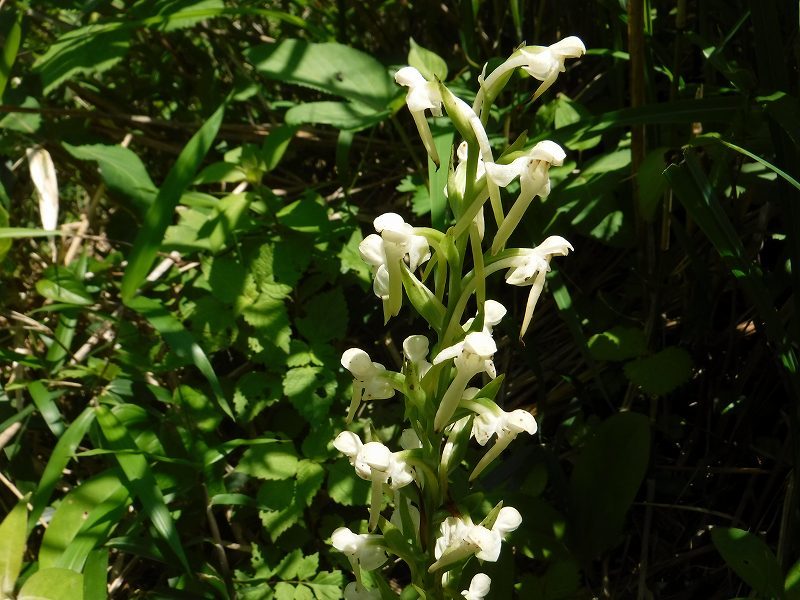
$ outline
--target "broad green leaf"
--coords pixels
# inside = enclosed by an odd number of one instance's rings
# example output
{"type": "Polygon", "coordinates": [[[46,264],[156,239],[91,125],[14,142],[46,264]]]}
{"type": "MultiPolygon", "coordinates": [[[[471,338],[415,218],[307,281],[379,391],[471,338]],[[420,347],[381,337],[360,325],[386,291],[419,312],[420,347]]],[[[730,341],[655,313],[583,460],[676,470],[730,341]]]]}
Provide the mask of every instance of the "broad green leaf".
{"type": "Polygon", "coordinates": [[[305,124],[328,125],[347,131],[359,131],[372,126],[386,119],[391,113],[387,110],[378,110],[358,103],[352,102],[318,101],[300,104],[288,110],[285,116],[285,120],[288,125],[300,125],[305,124]]]}
{"type": "Polygon", "coordinates": [[[130,42],[130,29],[114,25],[94,24],[69,31],[59,37],[33,65],[33,71],[41,77],[45,95],[69,78],[77,74],[96,74],[108,69],[121,60],[128,50],[130,42]]]}
{"type": "Polygon", "coordinates": [[[629,380],[643,389],[646,393],[656,396],[667,394],[690,379],[692,372],[692,361],[690,355],[683,348],[669,347],[651,356],[640,358],[625,365],[624,371],[629,380]]]}
{"type": "Polygon", "coordinates": [[[297,319],[295,323],[300,333],[308,340],[312,342],[326,342],[343,339],[347,331],[348,317],[347,301],[340,287],[332,290],[314,295],[304,303],[305,316],[297,319]]]}
{"type": "Polygon", "coordinates": [[[712,542],[730,568],[753,589],[756,593],[765,598],[782,598],[784,587],[783,577],[776,559],[769,547],[759,538],[753,534],[740,529],[734,528],[715,527],[711,532],[712,542]]]}
{"type": "Polygon", "coordinates": [[[342,591],[345,585],[345,579],[341,571],[336,571],[330,572],[326,571],[321,571],[316,575],[312,581],[305,583],[312,589],[317,600],[340,600],[342,591]]]}
{"type": "Polygon", "coordinates": [[[132,300],[140,285],[144,282],[156,256],[168,226],[172,221],[175,208],[179,202],[183,192],[192,181],[202,161],[212,144],[223,118],[225,107],[224,102],[190,140],[184,148],[167,176],[154,201],[146,213],[143,225],[136,238],[128,259],[128,265],[124,273],[120,291],[123,301],[127,304],[132,300]]]}
{"type": "Polygon", "coordinates": [[[191,571],[174,522],[167,507],[161,490],[144,456],[138,453],[126,453],[138,450],[137,445],[120,420],[106,406],[98,406],[96,410],[98,423],[109,448],[116,451],[115,457],[126,476],[130,489],[138,498],[156,530],[168,545],[187,572],[191,571]]]}
{"type": "Polygon", "coordinates": [[[581,579],[578,567],[573,561],[557,560],[548,565],[547,570],[541,575],[526,575],[522,578],[519,590],[520,597],[524,597],[528,600],[569,600],[576,597],[581,583],[581,579]]]}
{"type": "MultiPolygon", "coordinates": [[[[571,100],[563,94],[559,94],[555,102],[554,113],[554,124],[556,128],[560,128],[579,123],[584,120],[591,118],[591,114],[580,104],[571,100]]],[[[578,139],[570,139],[564,141],[564,145],[568,148],[574,150],[583,150],[590,149],[598,145],[602,139],[600,135],[588,138],[579,139],[584,136],[578,136],[578,139]]]]}
{"type": "Polygon", "coordinates": [[[69,269],[63,268],[49,269],[45,272],[45,276],[36,282],[36,290],[44,297],[58,303],[71,304],[81,306],[87,306],[93,304],[94,300],[88,292],[82,282],[69,269]]]}
{"type": "Polygon", "coordinates": [[[15,584],[20,572],[26,545],[27,529],[27,499],[21,499],[5,517],[0,525],[0,569],[0,593],[7,597],[11,597],[13,593],[15,584]]]}
{"type": "Polygon", "coordinates": [[[107,576],[109,557],[109,551],[105,547],[92,551],[87,559],[83,574],[83,600],[106,600],[108,597],[107,580],[107,576]]]}
{"type": "Polygon", "coordinates": [[[318,552],[305,557],[300,549],[295,549],[284,557],[278,565],[273,570],[270,575],[285,580],[307,580],[314,576],[318,569],[319,565],[319,557],[318,552]]]}
{"type": "Polygon", "coordinates": [[[322,199],[314,195],[306,195],[306,196],[281,208],[276,215],[279,222],[289,228],[299,232],[308,233],[318,233],[328,228],[329,222],[327,211],[323,203],[322,199]]]}
{"type": "Polygon", "coordinates": [[[276,442],[263,444],[249,448],[242,456],[235,470],[260,479],[273,480],[279,480],[292,478],[296,475],[298,467],[298,458],[293,446],[289,443],[276,442]]]}
{"type": "Polygon", "coordinates": [[[69,569],[53,567],[39,570],[28,578],[17,596],[17,600],[83,600],[83,576],[79,573],[69,569]]]}
{"type": "Polygon", "coordinates": [[[60,480],[63,472],[94,420],[95,414],[92,408],[86,407],[70,425],[64,433],[58,440],[52,452],[35,491],[31,499],[31,522],[35,523],[41,515],[48,502],[53,491],[60,480]]]}
{"type": "Polygon", "coordinates": [[[643,330],[634,327],[616,326],[609,330],[592,336],[588,341],[589,352],[597,360],[623,361],[640,356],[646,351],[646,338],[643,330]]]}
{"type": "MultiPolygon", "coordinates": [[[[27,134],[32,134],[37,132],[41,126],[42,118],[41,114],[37,111],[33,112],[14,112],[13,110],[0,119],[0,129],[6,129],[21,132],[27,134]]],[[[36,109],[40,108],[40,104],[35,97],[26,97],[20,106],[21,108],[36,109]]]]}
{"type": "Polygon", "coordinates": [[[115,193],[129,197],[139,211],[144,212],[151,206],[158,192],[140,158],[132,150],[116,145],[104,145],[100,144],[77,146],[62,142],[62,144],[69,153],[77,159],[96,162],[103,180],[107,187],[115,193]]]}
{"type": "Polygon", "coordinates": [[[446,81],[448,73],[447,64],[438,54],[419,45],[413,38],[409,38],[410,48],[407,59],[409,65],[415,68],[429,81],[433,81],[437,78],[442,81],[446,81]]]}
{"type": "MultiPolygon", "coordinates": [[[[14,21],[6,34],[2,52],[0,56],[0,99],[2,99],[13,66],[16,59],[20,43],[22,31],[22,22],[24,15],[24,10],[17,10],[14,21]]],[[[7,13],[6,18],[9,18],[7,13]]]]}
{"type": "Polygon", "coordinates": [[[362,104],[376,110],[383,110],[400,91],[389,76],[385,67],[370,55],[337,43],[311,43],[297,39],[286,39],[277,43],[257,46],[246,50],[244,54],[248,61],[253,64],[259,74],[283,82],[306,86],[362,104]]]}
{"type": "Polygon", "coordinates": [[[289,369],[284,377],[283,391],[297,411],[312,425],[327,416],[334,399],[337,386],[335,374],[331,371],[322,367],[309,366],[289,369]]]}
{"type": "Polygon", "coordinates": [[[327,488],[329,494],[334,501],[345,506],[363,506],[368,504],[370,489],[369,483],[357,477],[354,472],[353,468],[347,460],[342,459],[335,462],[327,468],[328,479],[327,488]]]}
{"type": "Polygon", "coordinates": [[[572,547],[583,560],[593,559],[615,546],[620,540],[626,515],[638,491],[647,469],[650,451],[650,423],[645,415],[629,412],[622,412],[614,415],[601,424],[583,448],[576,460],[570,481],[569,495],[571,508],[568,532],[572,547]]]}
{"type": "Polygon", "coordinates": [[[191,361],[209,382],[220,407],[229,417],[233,418],[233,414],[209,359],[191,335],[183,326],[180,321],[163,306],[158,300],[139,296],[130,300],[128,307],[141,314],[158,332],[179,358],[191,361]]]}
{"type": "Polygon", "coordinates": [[[786,600],[800,600],[800,561],[797,561],[789,570],[785,579],[784,586],[785,596],[786,600]]]}
{"type": "Polygon", "coordinates": [[[279,126],[272,130],[263,143],[260,152],[267,171],[271,171],[277,167],[286,151],[297,130],[296,127],[284,125],[285,126],[279,126]]]}

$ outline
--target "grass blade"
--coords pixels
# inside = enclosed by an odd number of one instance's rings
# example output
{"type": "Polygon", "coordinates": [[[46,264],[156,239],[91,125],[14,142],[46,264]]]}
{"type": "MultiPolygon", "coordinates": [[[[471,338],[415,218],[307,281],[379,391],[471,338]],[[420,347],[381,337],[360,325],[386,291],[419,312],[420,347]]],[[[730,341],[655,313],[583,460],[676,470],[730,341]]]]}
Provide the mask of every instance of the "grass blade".
{"type": "Polygon", "coordinates": [[[106,600],[108,594],[107,589],[107,574],[109,554],[106,548],[101,548],[91,552],[87,559],[83,574],[84,578],[83,584],[83,600],[106,600]]]}
{"type": "Polygon", "coordinates": [[[173,218],[174,211],[184,191],[192,182],[203,159],[209,150],[223,119],[225,104],[223,103],[195,134],[186,145],[168,174],[153,203],[147,211],[142,228],[136,238],[128,260],[128,265],[123,276],[121,287],[121,297],[126,304],[130,302],[140,285],[144,282],[157,254],[165,233],[173,218]]]}

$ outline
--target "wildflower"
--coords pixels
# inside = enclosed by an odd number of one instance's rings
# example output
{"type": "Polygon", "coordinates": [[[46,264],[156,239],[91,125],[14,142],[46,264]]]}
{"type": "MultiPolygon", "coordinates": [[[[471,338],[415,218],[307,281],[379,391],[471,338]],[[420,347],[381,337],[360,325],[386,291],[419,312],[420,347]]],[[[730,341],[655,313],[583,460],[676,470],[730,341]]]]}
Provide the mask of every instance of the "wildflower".
{"type": "Polygon", "coordinates": [[[420,380],[424,377],[430,369],[432,365],[427,360],[429,345],[427,337],[420,335],[413,335],[406,338],[403,343],[403,351],[407,360],[416,367],[420,380]]]}
{"type": "Polygon", "coordinates": [[[525,250],[522,255],[505,260],[512,266],[506,274],[506,282],[512,285],[521,286],[531,286],[519,338],[525,334],[532,318],[533,311],[544,286],[546,274],[550,269],[550,261],[553,256],[566,256],[570,250],[574,250],[571,244],[561,236],[549,236],[536,248],[525,250]]]}
{"type": "Polygon", "coordinates": [[[469,589],[461,592],[462,596],[464,596],[465,600],[483,600],[490,590],[491,581],[490,577],[483,573],[477,573],[472,579],[469,586],[469,589]]]}
{"type": "Polygon", "coordinates": [[[349,458],[351,464],[360,478],[371,481],[372,488],[369,527],[371,531],[376,527],[379,515],[384,483],[388,483],[393,490],[399,489],[414,481],[414,472],[403,459],[401,453],[393,453],[383,444],[379,442],[369,442],[364,445],[358,435],[352,432],[346,431],[339,434],[334,441],[334,446],[349,458]]]}
{"type": "Polygon", "coordinates": [[[429,126],[425,117],[425,110],[430,110],[432,115],[436,117],[442,117],[442,99],[437,82],[428,82],[416,68],[409,66],[399,69],[395,75],[395,80],[398,84],[409,88],[406,98],[406,102],[414,120],[421,138],[428,154],[437,167],[440,165],[440,160],[429,126]]]}
{"type": "Polygon", "coordinates": [[[449,517],[443,521],[440,527],[441,534],[435,543],[434,556],[438,560],[428,568],[430,572],[452,565],[474,554],[480,560],[495,562],[499,558],[502,542],[506,535],[518,528],[522,520],[521,516],[517,510],[511,507],[503,507],[499,512],[491,529],[481,525],[474,525],[469,517],[449,517]]]}
{"type": "Polygon", "coordinates": [[[491,251],[494,255],[501,249],[516,227],[535,196],[546,198],[550,192],[549,168],[553,165],[558,166],[562,165],[566,155],[561,147],[552,141],[546,140],[536,144],[527,155],[518,158],[506,165],[492,164],[486,166],[488,177],[501,187],[505,187],[516,178],[520,178],[520,192],[517,199],[502,224],[499,228],[492,245],[491,251]]]}
{"type": "Polygon", "coordinates": [[[351,422],[360,402],[375,399],[384,399],[392,397],[395,391],[391,384],[385,377],[387,370],[382,364],[372,361],[366,352],[357,348],[350,348],[342,354],[341,364],[354,376],[352,397],[347,416],[346,421],[351,422]]]}
{"type": "MultiPolygon", "coordinates": [[[[465,207],[465,213],[459,217],[459,224],[456,225],[456,230],[460,232],[466,228],[470,222],[475,222],[479,236],[482,240],[485,232],[485,220],[484,216],[483,205],[486,199],[485,194],[483,197],[475,198],[472,205],[465,207]]],[[[469,147],[467,141],[462,141],[457,150],[457,157],[459,160],[454,172],[454,191],[462,201],[466,193],[468,152],[469,147]]],[[[485,163],[482,155],[478,157],[475,178],[475,183],[485,175],[485,163]]],[[[448,197],[447,185],[444,191],[446,197],[448,197]]]]}
{"type": "Polygon", "coordinates": [[[473,421],[471,434],[481,446],[485,446],[491,437],[497,435],[497,440],[490,450],[483,456],[470,475],[470,480],[474,480],[523,430],[532,436],[537,430],[537,424],[535,418],[527,411],[519,409],[509,412],[505,411],[492,402],[488,401],[481,402],[470,399],[462,399],[461,405],[474,411],[477,415],[473,421]]]}
{"type": "Polygon", "coordinates": [[[373,288],[375,294],[383,300],[385,317],[398,315],[402,302],[402,281],[401,262],[407,263],[409,270],[414,271],[431,256],[429,244],[425,237],[414,234],[414,228],[405,222],[401,216],[395,213],[386,213],[374,219],[374,226],[378,234],[370,234],[359,245],[359,251],[363,260],[372,267],[375,278],[373,288]]]}
{"type": "MultiPolygon", "coordinates": [[[[483,332],[491,335],[494,327],[498,324],[507,313],[507,309],[500,303],[490,299],[485,301],[484,306],[484,321],[483,332]]],[[[466,332],[469,330],[475,318],[470,318],[464,323],[463,328],[466,332]]]]}
{"type": "Polygon", "coordinates": [[[339,527],[331,534],[331,543],[338,550],[346,555],[351,564],[359,584],[361,580],[361,569],[371,571],[385,564],[388,558],[381,544],[384,536],[371,534],[356,534],[346,527],[339,527]]]}
{"type": "Polygon", "coordinates": [[[447,423],[455,411],[470,380],[479,373],[486,372],[492,378],[496,378],[496,370],[492,358],[497,349],[491,334],[484,332],[474,332],[468,334],[464,340],[441,351],[433,360],[433,364],[438,364],[453,358],[456,374],[442,399],[434,420],[434,429],[439,432],[447,423]]]}

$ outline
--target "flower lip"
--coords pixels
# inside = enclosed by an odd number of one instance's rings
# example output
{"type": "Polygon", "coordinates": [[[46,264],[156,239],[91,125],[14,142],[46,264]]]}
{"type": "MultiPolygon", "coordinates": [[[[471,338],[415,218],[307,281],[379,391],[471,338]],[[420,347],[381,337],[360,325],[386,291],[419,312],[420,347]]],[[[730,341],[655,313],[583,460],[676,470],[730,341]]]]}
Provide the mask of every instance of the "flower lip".
{"type": "Polygon", "coordinates": [[[537,160],[541,160],[556,166],[561,166],[566,157],[565,151],[557,144],[550,140],[544,140],[537,143],[532,149],[530,153],[530,158],[537,160]]]}

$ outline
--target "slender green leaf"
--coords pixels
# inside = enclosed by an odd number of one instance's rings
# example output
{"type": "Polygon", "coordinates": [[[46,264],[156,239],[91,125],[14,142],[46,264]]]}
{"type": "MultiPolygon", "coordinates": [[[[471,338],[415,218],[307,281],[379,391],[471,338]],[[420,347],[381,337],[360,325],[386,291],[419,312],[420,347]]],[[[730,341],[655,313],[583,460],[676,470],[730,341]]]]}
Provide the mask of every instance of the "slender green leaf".
{"type": "Polygon", "coordinates": [[[48,568],[39,570],[28,578],[17,596],[17,600],[83,600],[83,578],[81,574],[72,570],[63,568],[48,568]]]}
{"type": "Polygon", "coordinates": [[[108,549],[103,548],[92,551],[87,559],[83,574],[83,600],[104,600],[108,599],[107,578],[109,555],[108,549]]]}
{"type": "Polygon", "coordinates": [[[233,414],[211,363],[204,351],[176,317],[169,312],[159,301],[139,295],[128,302],[128,306],[143,316],[163,338],[179,358],[190,360],[206,378],[211,386],[220,407],[229,417],[233,418],[233,414]]]}
{"type": "Polygon", "coordinates": [[[0,592],[5,597],[12,597],[14,586],[21,569],[27,534],[27,499],[22,499],[17,503],[0,524],[0,592]]]}
{"type": "Polygon", "coordinates": [[[64,235],[64,232],[58,231],[47,231],[42,229],[32,228],[5,227],[0,229],[0,239],[32,238],[35,237],[49,237],[53,236],[60,237],[64,235]]]}
{"type": "Polygon", "coordinates": [[[48,427],[57,438],[60,437],[64,430],[63,418],[55,401],[61,394],[52,392],[40,381],[31,381],[27,387],[29,392],[34,402],[48,427]]]}
{"type": "Polygon", "coordinates": [[[183,192],[192,181],[203,159],[209,150],[222,121],[225,108],[223,103],[185,146],[172,168],[145,216],[144,222],[135,240],[122,281],[120,292],[124,302],[130,302],[140,285],[144,282],[156,256],[166,231],[172,220],[174,211],[183,192]]]}
{"type": "Polygon", "coordinates": [[[5,37],[5,41],[0,59],[0,99],[2,97],[9,79],[12,68],[16,59],[20,43],[22,30],[22,21],[24,14],[24,10],[18,10],[14,21],[5,37]]]}
{"type": "Polygon", "coordinates": [[[58,440],[52,452],[35,491],[31,499],[31,524],[35,523],[41,515],[48,502],[55,487],[60,480],[63,472],[94,420],[95,413],[91,407],[86,407],[70,425],[64,433],[58,440]]]}
{"type": "MultiPolygon", "coordinates": [[[[145,458],[139,454],[116,454],[116,458],[128,481],[128,485],[139,500],[156,530],[167,543],[186,571],[191,571],[174,522],[167,507],[161,490],[145,458]]],[[[120,420],[105,406],[96,407],[97,419],[104,437],[110,448],[117,450],[137,450],[136,443],[120,420]]]]}

